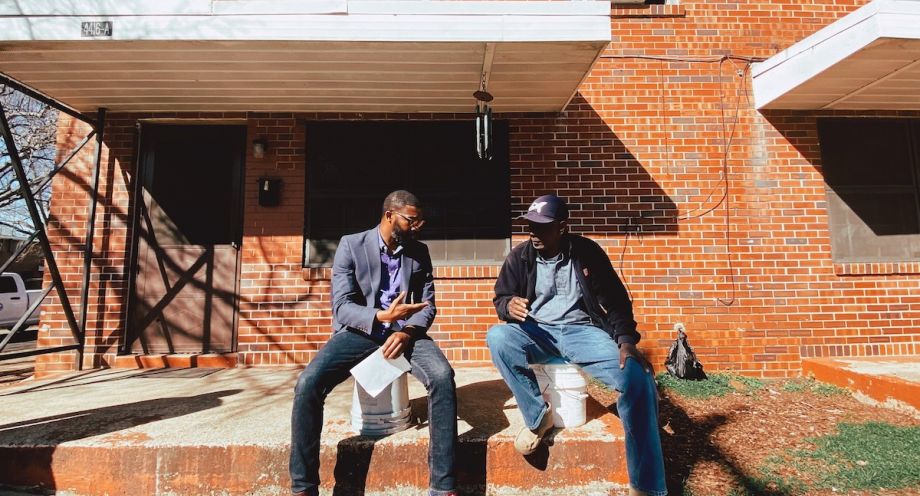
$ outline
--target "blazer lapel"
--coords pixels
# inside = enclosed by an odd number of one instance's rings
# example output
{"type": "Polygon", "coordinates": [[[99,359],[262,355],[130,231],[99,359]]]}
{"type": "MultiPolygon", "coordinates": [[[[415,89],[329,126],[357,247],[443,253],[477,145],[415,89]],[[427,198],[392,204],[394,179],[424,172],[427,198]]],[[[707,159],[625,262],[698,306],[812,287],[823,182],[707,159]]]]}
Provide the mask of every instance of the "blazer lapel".
{"type": "Polygon", "coordinates": [[[407,250],[404,246],[401,256],[401,264],[402,290],[407,292],[405,303],[419,303],[414,301],[413,300],[413,294],[411,288],[409,287],[411,275],[414,268],[413,264],[415,263],[414,259],[406,255],[407,250]]]}
{"type": "Polygon", "coordinates": [[[381,274],[381,268],[379,242],[379,234],[376,227],[368,231],[365,237],[364,247],[365,255],[370,275],[369,288],[365,288],[365,293],[369,298],[369,304],[373,302],[376,298],[376,294],[379,290],[379,286],[381,274]]]}

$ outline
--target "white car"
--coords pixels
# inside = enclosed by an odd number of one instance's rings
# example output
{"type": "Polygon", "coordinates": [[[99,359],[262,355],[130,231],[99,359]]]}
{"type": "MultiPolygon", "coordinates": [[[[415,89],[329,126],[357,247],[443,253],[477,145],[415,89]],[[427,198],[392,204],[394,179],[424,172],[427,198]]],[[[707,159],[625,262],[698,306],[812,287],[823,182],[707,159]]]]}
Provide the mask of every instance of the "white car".
{"type": "MultiPolygon", "coordinates": [[[[27,290],[20,274],[4,272],[0,277],[0,328],[11,328],[21,317],[35,300],[41,296],[42,290],[27,290]]],[[[26,325],[34,325],[39,322],[40,306],[27,318],[26,325]]]]}

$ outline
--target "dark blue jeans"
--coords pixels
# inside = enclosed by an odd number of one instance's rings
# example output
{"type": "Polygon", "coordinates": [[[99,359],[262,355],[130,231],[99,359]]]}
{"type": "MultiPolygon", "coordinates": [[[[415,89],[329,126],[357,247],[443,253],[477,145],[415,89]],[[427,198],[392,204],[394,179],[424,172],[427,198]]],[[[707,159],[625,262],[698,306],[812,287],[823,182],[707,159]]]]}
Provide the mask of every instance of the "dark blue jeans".
{"type": "Polygon", "coordinates": [[[530,364],[547,362],[560,357],[580,367],[584,372],[621,393],[618,398],[617,408],[625,433],[627,471],[632,487],[655,496],[667,496],[663,455],[658,428],[658,407],[655,380],[634,360],[627,360],[624,370],[619,368],[619,348],[610,336],[600,328],[587,325],[553,325],[539,324],[530,319],[521,324],[509,323],[492,326],[487,335],[487,342],[493,361],[513,393],[528,429],[536,429],[546,412],[546,406],[533,371],[529,368],[530,364]]]}
{"type": "MultiPolygon", "coordinates": [[[[364,334],[345,331],[335,334],[318,353],[301,374],[296,384],[292,415],[292,436],[290,470],[293,492],[305,491],[309,495],[318,495],[320,439],[323,422],[323,409],[325,397],[338,385],[349,377],[351,368],[379,348],[381,343],[364,334]]],[[[456,391],[453,369],[435,342],[426,336],[412,342],[404,353],[411,366],[410,373],[424,385],[428,394],[430,492],[435,495],[456,489],[454,468],[457,425],[456,391]]]]}

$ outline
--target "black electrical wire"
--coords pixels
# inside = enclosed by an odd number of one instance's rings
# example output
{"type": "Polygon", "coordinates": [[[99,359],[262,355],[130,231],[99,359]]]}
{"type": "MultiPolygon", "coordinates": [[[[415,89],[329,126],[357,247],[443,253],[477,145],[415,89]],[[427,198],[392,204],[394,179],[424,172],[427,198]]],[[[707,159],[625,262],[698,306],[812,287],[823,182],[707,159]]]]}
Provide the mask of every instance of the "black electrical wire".
{"type": "MultiPolygon", "coordinates": [[[[745,64],[739,77],[745,80],[752,63],[766,60],[765,58],[733,55],[729,54],[720,56],[695,58],[639,55],[601,55],[605,59],[638,59],[676,62],[699,63],[719,63],[719,81],[720,119],[723,140],[722,167],[722,174],[718,184],[712,188],[701,205],[707,204],[718,189],[722,189],[723,193],[720,199],[712,206],[707,208],[701,206],[690,211],[693,215],[686,214],[675,219],[679,222],[702,217],[714,211],[721,206],[725,204],[724,229],[724,239],[729,270],[731,293],[729,298],[716,298],[719,302],[726,306],[731,306],[736,300],[736,282],[730,244],[731,219],[730,214],[730,182],[728,174],[728,161],[731,148],[740,119],[740,106],[742,94],[749,103],[749,98],[746,82],[742,81],[743,91],[736,92],[735,113],[730,131],[726,131],[727,127],[725,109],[723,66],[726,61],[741,61],[745,64]],[[705,208],[702,213],[694,213],[705,208]]],[[[620,257],[620,273],[623,274],[623,266],[630,233],[627,231],[620,257]]]]}

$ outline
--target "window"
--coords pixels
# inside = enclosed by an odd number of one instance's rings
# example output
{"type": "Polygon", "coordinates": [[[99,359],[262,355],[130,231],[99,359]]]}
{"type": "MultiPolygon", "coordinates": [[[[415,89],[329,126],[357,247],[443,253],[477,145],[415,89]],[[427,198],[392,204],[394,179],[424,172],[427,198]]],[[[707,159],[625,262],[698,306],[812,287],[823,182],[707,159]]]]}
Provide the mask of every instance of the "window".
{"type": "Polygon", "coordinates": [[[40,276],[23,280],[24,284],[26,290],[43,290],[43,280],[41,276],[40,276]]]}
{"type": "Polygon", "coordinates": [[[17,286],[15,281],[12,276],[0,276],[0,293],[17,293],[17,286]]]}
{"type": "Polygon", "coordinates": [[[920,119],[821,119],[818,123],[819,136],[824,174],[828,190],[828,206],[833,258],[839,262],[887,262],[920,260],[920,186],[917,181],[920,170],[920,119]]]}
{"type": "Polygon", "coordinates": [[[345,121],[308,122],[306,132],[306,184],[304,255],[304,266],[330,266],[341,235],[367,230],[379,221],[383,198],[395,189],[406,189],[417,195],[423,204],[426,223],[420,237],[429,247],[434,265],[500,264],[510,249],[510,196],[507,122],[496,122],[494,133],[494,156],[492,160],[479,160],[475,155],[474,127],[472,120],[443,122],[345,121]]]}

